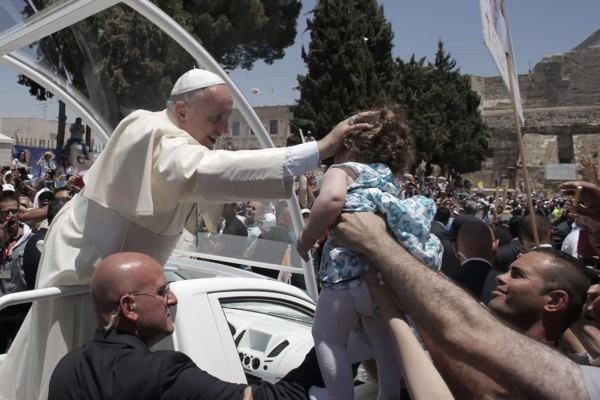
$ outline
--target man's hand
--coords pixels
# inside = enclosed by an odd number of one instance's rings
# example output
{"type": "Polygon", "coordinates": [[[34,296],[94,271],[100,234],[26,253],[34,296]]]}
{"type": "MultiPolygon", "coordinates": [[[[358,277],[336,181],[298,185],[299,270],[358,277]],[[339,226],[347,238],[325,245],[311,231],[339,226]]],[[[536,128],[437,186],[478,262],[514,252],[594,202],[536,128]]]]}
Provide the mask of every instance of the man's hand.
{"type": "Polygon", "coordinates": [[[571,181],[560,185],[566,195],[573,195],[578,185],[582,187],[580,195],[580,200],[582,204],[578,206],[571,204],[567,204],[566,208],[571,212],[581,216],[588,217],[596,222],[600,223],[600,187],[597,186],[591,183],[580,181],[571,181]]]}
{"type": "Polygon", "coordinates": [[[568,202],[565,207],[570,213],[572,217],[587,226],[589,242],[599,255],[600,253],[600,187],[588,182],[578,181],[565,182],[561,187],[566,195],[573,195],[578,185],[581,186],[580,201],[582,204],[576,206],[568,202]]]}
{"type": "Polygon", "coordinates": [[[587,293],[587,297],[586,302],[584,308],[584,313],[587,317],[593,321],[594,325],[600,328],[600,285],[596,284],[589,287],[587,293]]]}
{"type": "Polygon", "coordinates": [[[585,179],[590,182],[597,185],[600,184],[598,177],[596,166],[591,156],[589,155],[582,155],[577,161],[577,166],[584,178],[585,179]]]}
{"type": "Polygon", "coordinates": [[[331,130],[327,136],[317,142],[319,153],[319,158],[323,160],[337,154],[341,148],[343,140],[347,134],[353,131],[371,129],[373,126],[367,123],[356,123],[353,121],[362,119],[366,116],[376,112],[364,112],[355,115],[339,123],[331,130]]]}
{"type": "Polygon", "coordinates": [[[384,238],[389,237],[386,228],[386,224],[383,218],[370,212],[357,212],[355,213],[342,213],[339,219],[340,222],[335,226],[334,231],[336,238],[336,243],[361,254],[365,254],[371,249],[384,238]]]}
{"type": "Polygon", "coordinates": [[[75,187],[75,183],[77,179],[77,175],[71,175],[67,180],[65,184],[65,186],[70,187],[75,187]]]}

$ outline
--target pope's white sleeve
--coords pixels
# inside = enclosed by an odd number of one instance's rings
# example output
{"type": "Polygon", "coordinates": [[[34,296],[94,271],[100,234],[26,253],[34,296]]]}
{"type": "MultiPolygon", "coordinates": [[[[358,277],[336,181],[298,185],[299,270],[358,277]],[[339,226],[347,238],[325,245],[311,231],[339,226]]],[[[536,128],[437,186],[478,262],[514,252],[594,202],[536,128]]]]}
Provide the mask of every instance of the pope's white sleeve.
{"type": "Polygon", "coordinates": [[[298,176],[317,168],[319,161],[319,155],[317,143],[316,141],[312,141],[290,147],[286,147],[286,149],[284,161],[283,174],[284,179],[289,177],[298,176]]]}

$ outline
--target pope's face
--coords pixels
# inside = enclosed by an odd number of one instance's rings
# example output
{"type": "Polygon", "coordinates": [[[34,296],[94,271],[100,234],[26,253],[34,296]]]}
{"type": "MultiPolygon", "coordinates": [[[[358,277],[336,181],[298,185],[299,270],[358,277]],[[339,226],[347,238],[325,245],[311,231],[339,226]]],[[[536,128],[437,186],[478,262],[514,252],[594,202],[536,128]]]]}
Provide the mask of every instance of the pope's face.
{"type": "Polygon", "coordinates": [[[214,146],[216,140],[222,135],[227,133],[228,127],[228,120],[232,111],[233,103],[232,97],[230,92],[226,85],[218,85],[215,87],[206,89],[203,98],[195,104],[186,106],[184,126],[181,127],[201,144],[206,147],[211,148],[214,146]]]}

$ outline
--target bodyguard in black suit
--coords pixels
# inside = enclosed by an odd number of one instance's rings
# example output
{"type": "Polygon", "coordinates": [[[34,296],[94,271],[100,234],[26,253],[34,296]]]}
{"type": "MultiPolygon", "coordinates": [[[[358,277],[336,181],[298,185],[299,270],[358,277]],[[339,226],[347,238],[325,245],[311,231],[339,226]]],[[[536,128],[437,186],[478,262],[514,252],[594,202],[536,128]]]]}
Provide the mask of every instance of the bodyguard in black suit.
{"type": "Polygon", "coordinates": [[[204,399],[208,400],[235,399],[288,399],[293,400],[308,399],[307,391],[310,386],[309,379],[315,376],[316,363],[304,363],[274,385],[266,382],[256,385],[235,384],[222,381],[197,367],[187,355],[176,351],[149,351],[150,346],[173,332],[173,323],[169,308],[177,303],[177,298],[169,290],[161,267],[156,261],[145,255],[137,253],[117,253],[104,259],[96,269],[90,288],[96,309],[98,323],[104,326],[96,332],[92,342],[67,354],[58,364],[51,377],[49,389],[49,400],[81,400],[94,399],[103,400],[204,399]]]}
{"type": "Polygon", "coordinates": [[[506,244],[499,246],[496,256],[495,263],[495,268],[499,271],[504,272],[508,271],[510,264],[517,258],[519,254],[523,254],[527,251],[523,246],[518,238],[518,228],[522,217],[512,217],[509,221],[509,229],[512,239],[506,244]]]}
{"type": "Polygon", "coordinates": [[[457,283],[469,291],[475,297],[480,301],[484,285],[489,274],[492,269],[492,264],[487,260],[475,258],[471,258],[464,261],[455,280],[457,283]]]}
{"type": "Polygon", "coordinates": [[[508,271],[511,263],[517,259],[518,255],[526,252],[527,250],[523,247],[518,238],[513,238],[509,243],[499,247],[497,252],[496,259],[496,269],[499,271],[504,272],[508,271]]]}
{"type": "Polygon", "coordinates": [[[499,214],[497,219],[498,225],[494,229],[495,238],[499,240],[499,246],[505,245],[511,241],[516,235],[515,233],[514,237],[511,233],[509,225],[512,215],[509,213],[504,212],[504,213],[499,214]]]}
{"type": "Polygon", "coordinates": [[[455,244],[457,253],[462,262],[454,281],[465,288],[478,299],[480,299],[486,279],[491,270],[493,265],[494,253],[497,246],[497,242],[494,237],[491,229],[487,224],[480,220],[465,222],[459,230],[457,240],[455,244]]]}
{"type": "Polygon", "coordinates": [[[445,207],[439,207],[437,210],[431,225],[430,233],[434,234],[439,239],[442,244],[444,249],[442,261],[441,270],[444,274],[452,278],[455,277],[457,272],[458,272],[459,262],[455,255],[451,232],[446,229],[451,213],[449,209],[445,207]]]}

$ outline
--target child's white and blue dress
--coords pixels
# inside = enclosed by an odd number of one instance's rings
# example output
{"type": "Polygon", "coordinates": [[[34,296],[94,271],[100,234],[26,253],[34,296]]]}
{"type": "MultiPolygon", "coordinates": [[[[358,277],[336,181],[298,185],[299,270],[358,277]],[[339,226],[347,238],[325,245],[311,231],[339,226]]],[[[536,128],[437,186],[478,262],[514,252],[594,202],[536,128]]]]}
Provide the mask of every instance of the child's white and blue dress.
{"type": "MultiPolygon", "coordinates": [[[[435,214],[435,203],[429,198],[422,196],[414,196],[405,200],[400,200],[396,197],[400,191],[399,185],[388,167],[381,163],[365,164],[353,162],[333,165],[331,168],[341,168],[353,170],[357,178],[348,188],[343,208],[343,212],[376,212],[384,216],[389,230],[400,244],[406,248],[412,255],[432,269],[438,271],[441,266],[443,248],[438,238],[430,232],[431,222],[435,214]]],[[[332,232],[324,246],[323,257],[319,273],[319,278],[324,289],[345,289],[358,286],[361,282],[360,275],[368,269],[367,264],[360,259],[356,253],[343,247],[336,247],[331,244],[335,236],[332,232]]]]}

